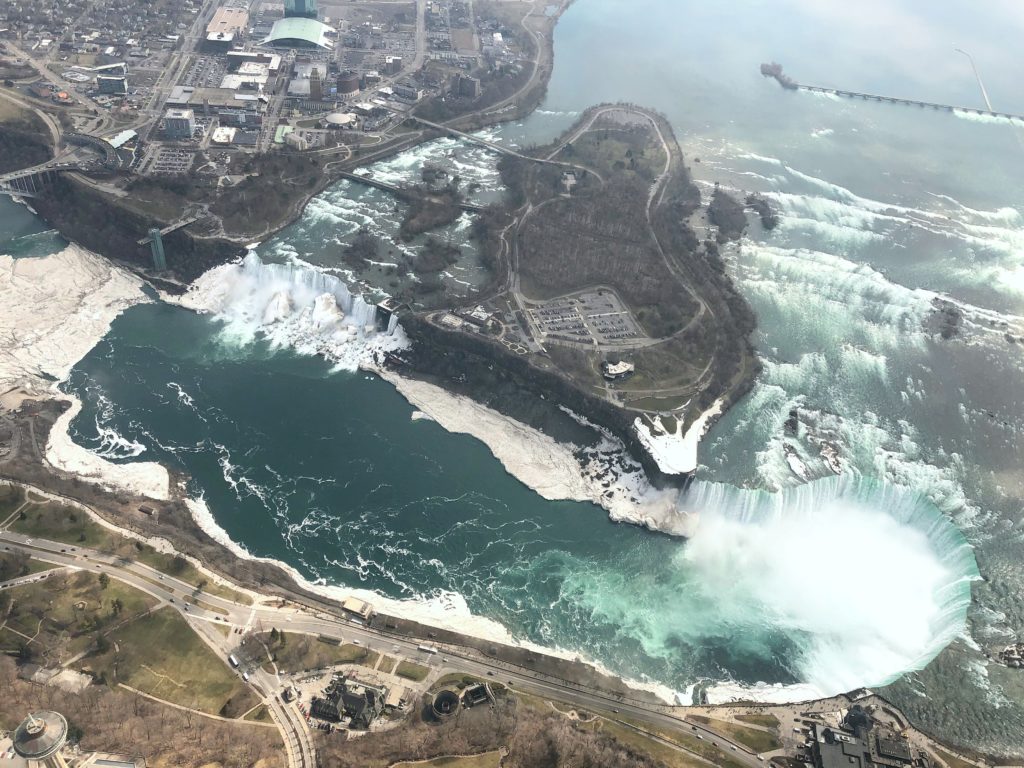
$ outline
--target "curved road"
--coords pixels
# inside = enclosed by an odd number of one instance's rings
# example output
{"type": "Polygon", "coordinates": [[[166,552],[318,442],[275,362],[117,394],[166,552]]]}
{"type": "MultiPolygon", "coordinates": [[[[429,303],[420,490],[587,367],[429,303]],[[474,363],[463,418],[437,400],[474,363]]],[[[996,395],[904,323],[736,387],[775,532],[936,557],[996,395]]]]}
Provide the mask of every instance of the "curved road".
{"type": "MultiPolygon", "coordinates": [[[[441,646],[437,655],[421,651],[419,640],[387,634],[346,617],[296,605],[278,606],[278,598],[258,597],[252,606],[205,592],[188,583],[140,563],[90,549],[1,530],[0,549],[23,552],[36,559],[62,566],[104,573],[146,593],[177,610],[225,660],[235,643],[211,628],[215,623],[241,629],[243,633],[256,626],[276,626],[292,632],[320,635],[393,652],[441,672],[461,672],[502,681],[518,691],[559,700],[590,711],[619,714],[638,722],[700,733],[704,739],[728,750],[731,757],[749,768],[757,768],[764,762],[746,747],[698,723],[685,720],[682,707],[650,704],[558,679],[522,667],[472,655],[460,647],[441,646]],[[200,601],[191,605],[185,598],[200,601]]],[[[274,676],[255,670],[249,682],[264,699],[285,735],[292,767],[309,768],[316,764],[305,720],[295,707],[280,702],[281,684],[274,676]]],[[[96,514],[77,502],[27,486],[28,490],[96,514]]]]}

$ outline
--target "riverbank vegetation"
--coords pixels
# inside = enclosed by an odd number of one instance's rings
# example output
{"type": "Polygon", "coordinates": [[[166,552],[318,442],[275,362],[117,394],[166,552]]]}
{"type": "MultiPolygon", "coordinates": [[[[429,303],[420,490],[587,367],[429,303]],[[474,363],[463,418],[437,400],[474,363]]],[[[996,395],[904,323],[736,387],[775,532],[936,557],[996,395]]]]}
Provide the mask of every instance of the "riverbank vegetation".
{"type": "Polygon", "coordinates": [[[31,167],[46,162],[52,155],[51,148],[45,138],[50,136],[42,120],[29,110],[21,108],[5,100],[0,100],[0,174],[31,167]]]}
{"type": "Polygon", "coordinates": [[[227,766],[269,768],[284,765],[285,755],[279,732],[274,728],[215,720],[151,700],[125,690],[92,685],[79,692],[68,692],[54,686],[36,684],[20,678],[15,660],[0,655],[0,729],[14,729],[30,710],[57,709],[68,719],[72,736],[79,741],[84,750],[144,756],[149,766],[227,766]]]}

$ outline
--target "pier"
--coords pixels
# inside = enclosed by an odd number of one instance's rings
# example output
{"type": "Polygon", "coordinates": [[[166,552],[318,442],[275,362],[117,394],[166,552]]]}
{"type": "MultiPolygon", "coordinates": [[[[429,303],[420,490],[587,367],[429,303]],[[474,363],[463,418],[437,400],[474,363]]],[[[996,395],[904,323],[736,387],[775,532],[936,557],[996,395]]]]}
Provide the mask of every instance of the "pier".
{"type": "Polygon", "coordinates": [[[805,84],[796,81],[784,74],[779,64],[761,64],[761,75],[774,78],[783,89],[828,94],[851,99],[903,105],[948,112],[960,112],[1023,121],[1024,115],[996,111],[989,109],[954,105],[862,92],[805,84]]]}

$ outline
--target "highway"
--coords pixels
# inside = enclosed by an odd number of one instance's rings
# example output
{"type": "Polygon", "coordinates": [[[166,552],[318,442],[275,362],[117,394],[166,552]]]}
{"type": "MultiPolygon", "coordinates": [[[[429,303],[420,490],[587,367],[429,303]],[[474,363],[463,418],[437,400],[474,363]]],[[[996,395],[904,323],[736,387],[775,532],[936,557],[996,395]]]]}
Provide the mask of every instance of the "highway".
{"type": "MultiPolygon", "coordinates": [[[[243,634],[257,626],[276,627],[292,632],[322,635],[399,655],[440,672],[468,673],[485,679],[491,678],[521,692],[556,700],[593,712],[615,714],[652,726],[685,729],[726,750],[737,761],[752,768],[762,765],[764,761],[744,746],[696,722],[686,720],[682,707],[648,704],[554,678],[527,669],[494,660],[471,657],[459,648],[439,646],[439,654],[430,654],[419,649],[419,640],[391,636],[354,620],[292,605],[278,606],[279,599],[254,595],[256,603],[249,605],[220,597],[140,563],[90,549],[2,530],[0,534],[0,549],[26,553],[35,559],[63,566],[107,574],[152,596],[161,603],[176,609],[224,659],[233,649],[235,631],[225,637],[210,626],[218,623],[241,629],[243,634]],[[199,603],[190,605],[186,597],[199,603]]],[[[311,741],[303,716],[291,705],[282,704],[279,695],[283,685],[272,675],[255,669],[249,682],[264,699],[285,736],[291,767],[311,768],[315,765],[311,741]]],[[[241,594],[253,594],[235,587],[241,594]]]]}

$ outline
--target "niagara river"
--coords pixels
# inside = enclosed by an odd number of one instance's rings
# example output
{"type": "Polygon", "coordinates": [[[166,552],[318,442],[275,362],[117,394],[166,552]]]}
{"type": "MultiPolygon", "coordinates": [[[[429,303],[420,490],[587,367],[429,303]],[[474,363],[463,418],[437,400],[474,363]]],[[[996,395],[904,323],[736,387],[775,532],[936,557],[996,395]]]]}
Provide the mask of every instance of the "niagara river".
{"type": "MultiPolygon", "coordinates": [[[[550,141],[591,104],[622,99],[659,109],[670,119],[699,187],[761,193],[779,211],[779,227],[766,232],[753,217],[744,240],[725,252],[730,275],[759,318],[755,341],[765,367],[752,391],[717,422],[700,445],[698,478],[673,504],[696,521],[688,539],[614,522],[596,504],[545,500],[513,477],[473,436],[448,433],[358,363],[405,343],[400,326],[365,334],[377,318],[340,253],[359,231],[368,231],[387,248],[417,250],[418,243],[397,244],[396,201],[385,193],[341,181],[311,201],[302,217],[235,264],[216,268],[180,303],[157,302],[129,308],[61,386],[84,403],[70,430],[75,441],[114,462],[157,461],[186,472],[217,527],[249,553],[286,562],[315,585],[357,588],[469,631],[492,631],[585,659],[688,702],[697,689],[712,699],[801,700],[871,685],[881,690],[926,730],[978,749],[1020,753],[1024,722],[1024,677],[991,661],[992,652],[1024,632],[1024,475],[1024,187],[1024,125],[1011,121],[783,91],[758,73],[758,63],[783,57],[787,70],[826,84],[960,104],[978,102],[977,83],[950,51],[949,41],[1004,41],[980,57],[992,98],[1007,112],[1024,113],[1012,43],[1024,20],[1009,7],[981,21],[962,0],[939,7],[914,0],[870,4],[895,33],[911,18],[925,30],[907,50],[856,13],[819,3],[701,4],[668,0],[578,0],[555,27],[555,69],[544,105],[527,120],[488,129],[486,137],[516,148],[550,141]],[[946,306],[961,318],[955,335],[944,339],[938,324],[946,306]]],[[[481,147],[443,138],[371,167],[376,179],[415,182],[425,162],[453,163],[482,203],[502,194],[496,158],[481,147]]],[[[0,200],[0,252],[27,259],[62,247],[22,208],[0,200]]],[[[518,402],[514,405],[553,438],[581,447],[599,444],[602,435],[549,404],[518,402]]],[[[452,285],[476,285],[483,269],[469,243],[444,278],[452,285]]],[[[451,241],[469,241],[470,215],[444,229],[451,241]]]]}

